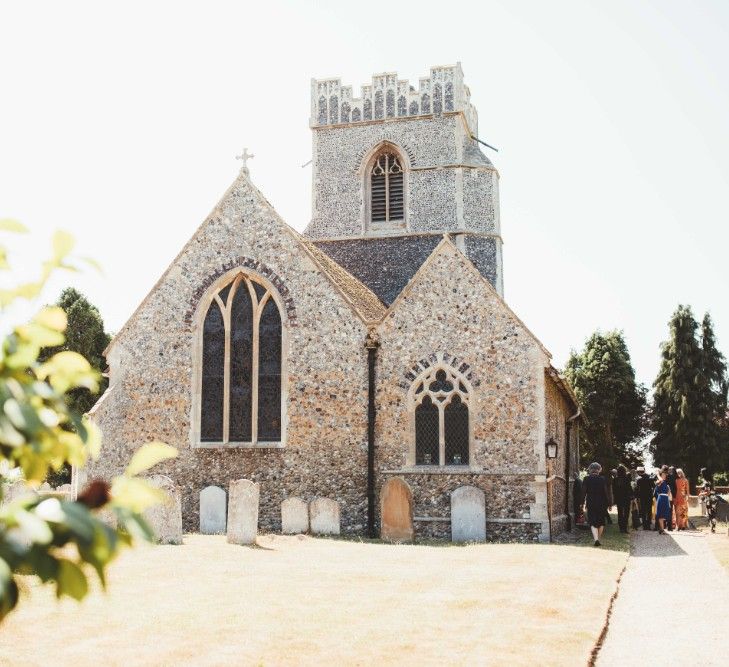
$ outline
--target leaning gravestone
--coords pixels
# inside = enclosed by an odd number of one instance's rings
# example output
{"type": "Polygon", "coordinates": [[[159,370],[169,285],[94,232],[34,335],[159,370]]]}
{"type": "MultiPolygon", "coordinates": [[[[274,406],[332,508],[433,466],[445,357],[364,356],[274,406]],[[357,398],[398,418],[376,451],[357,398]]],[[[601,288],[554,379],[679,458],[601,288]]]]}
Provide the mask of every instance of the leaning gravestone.
{"type": "Polygon", "coordinates": [[[259,505],[260,485],[249,480],[242,479],[231,482],[229,492],[227,531],[227,542],[240,545],[254,544],[257,536],[259,505]]]}
{"type": "Polygon", "coordinates": [[[463,486],[454,490],[451,494],[451,533],[453,542],[485,541],[485,496],[482,490],[472,486],[463,486]]]}
{"type": "Polygon", "coordinates": [[[179,487],[168,477],[164,475],[152,475],[146,479],[149,483],[165,492],[167,497],[165,501],[146,510],[144,516],[155,534],[159,544],[183,544],[182,530],[181,495],[179,487]]]}
{"type": "Polygon", "coordinates": [[[309,529],[309,509],[307,503],[298,497],[293,497],[285,499],[281,504],[282,534],[296,534],[307,533],[309,529]]]}
{"type": "Polygon", "coordinates": [[[386,541],[393,542],[403,542],[412,541],[414,537],[413,520],[413,505],[411,489],[405,480],[400,477],[389,478],[383,486],[381,493],[381,538],[386,541]]]}
{"type": "Polygon", "coordinates": [[[221,488],[217,486],[207,486],[200,493],[200,532],[203,534],[224,534],[226,531],[226,492],[221,488]]]}
{"type": "Polygon", "coordinates": [[[333,500],[325,498],[318,498],[310,503],[309,510],[311,532],[320,535],[340,535],[340,512],[338,503],[333,500]]]}

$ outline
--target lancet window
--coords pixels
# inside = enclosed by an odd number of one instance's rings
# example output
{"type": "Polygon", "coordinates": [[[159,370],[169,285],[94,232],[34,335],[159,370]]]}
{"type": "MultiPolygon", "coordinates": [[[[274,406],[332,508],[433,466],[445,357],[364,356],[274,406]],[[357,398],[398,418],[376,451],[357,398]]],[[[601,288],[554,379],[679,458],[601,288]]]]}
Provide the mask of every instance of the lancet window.
{"type": "Polygon", "coordinates": [[[249,276],[241,273],[215,293],[207,310],[202,329],[202,346],[200,398],[200,441],[226,444],[250,444],[273,443],[281,440],[282,409],[281,397],[282,341],[282,324],[279,309],[269,289],[249,276]]]}
{"type": "Polygon", "coordinates": [[[379,223],[402,222],[404,218],[404,172],[402,160],[394,151],[383,151],[374,158],[370,172],[370,218],[372,223],[379,223]]]}

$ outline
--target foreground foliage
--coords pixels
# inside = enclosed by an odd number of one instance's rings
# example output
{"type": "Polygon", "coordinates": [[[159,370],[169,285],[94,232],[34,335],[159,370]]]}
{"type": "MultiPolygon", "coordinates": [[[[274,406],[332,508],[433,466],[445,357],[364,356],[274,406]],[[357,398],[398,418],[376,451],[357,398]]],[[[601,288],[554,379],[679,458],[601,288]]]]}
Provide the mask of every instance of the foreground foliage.
{"type": "MultiPolygon", "coordinates": [[[[136,452],[125,474],[109,484],[100,481],[92,483],[74,503],[56,497],[30,494],[0,504],[0,620],[18,604],[17,574],[35,574],[44,582],[55,584],[57,596],[65,595],[81,600],[88,591],[87,572],[92,568],[105,586],[105,568],[124,546],[130,545],[136,539],[152,540],[153,535],[141,512],[165,498],[161,492],[136,476],[159,462],[177,454],[174,449],[162,443],[149,443],[136,452]],[[99,515],[100,510],[116,517],[117,527],[111,527],[99,515]]],[[[64,345],[67,316],[61,307],[46,307],[29,323],[17,326],[2,340],[0,351],[0,470],[19,470],[30,487],[38,486],[50,471],[58,471],[65,465],[83,466],[89,457],[99,456],[101,435],[97,428],[69,405],[68,394],[82,389],[97,392],[100,375],[81,354],[64,349],[43,360],[39,359],[42,348],[64,345]]],[[[77,266],[68,258],[74,243],[69,235],[59,232],[53,237],[52,257],[43,264],[41,276],[37,281],[0,289],[0,307],[5,308],[19,299],[34,299],[40,294],[50,275],[58,269],[76,270],[77,266]]],[[[2,220],[0,231],[21,232],[25,229],[14,221],[2,220]]],[[[8,269],[6,249],[0,245],[0,268],[8,269]]],[[[0,503],[9,487],[7,478],[0,486],[0,503]]]]}

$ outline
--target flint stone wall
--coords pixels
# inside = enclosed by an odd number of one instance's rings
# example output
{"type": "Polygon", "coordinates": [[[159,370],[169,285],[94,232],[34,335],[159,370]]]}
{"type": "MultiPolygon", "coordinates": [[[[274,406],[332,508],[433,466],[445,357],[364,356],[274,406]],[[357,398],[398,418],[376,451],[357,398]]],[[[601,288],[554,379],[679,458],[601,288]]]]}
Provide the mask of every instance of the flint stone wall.
{"type": "Polygon", "coordinates": [[[150,440],[162,440],[177,448],[180,456],[155,468],[175,480],[181,489],[185,531],[196,531],[199,526],[199,491],[210,485],[227,488],[230,480],[245,478],[261,484],[260,531],[281,532],[280,503],[289,496],[336,498],[340,502],[342,527],[344,533],[360,533],[366,525],[366,421],[367,389],[365,326],[261,195],[245,178],[239,178],[112,343],[109,356],[111,389],[94,410],[93,418],[105,433],[101,460],[90,463],[87,476],[109,478],[122,472],[137,447],[150,440]],[[281,449],[247,448],[208,449],[192,447],[193,343],[195,332],[185,315],[199,303],[198,289],[223,268],[235,264],[241,256],[252,257],[266,265],[283,281],[297,312],[294,327],[285,315],[282,321],[287,328],[286,445],[281,449]]]}
{"type": "Polygon", "coordinates": [[[363,171],[368,153],[383,141],[395,144],[406,156],[407,200],[405,208],[409,211],[408,227],[411,232],[444,231],[466,231],[499,233],[498,206],[498,174],[470,137],[460,116],[455,113],[422,118],[400,119],[396,121],[344,126],[331,126],[314,129],[314,180],[312,221],[304,233],[314,238],[328,238],[363,234],[363,202],[363,171]]]}

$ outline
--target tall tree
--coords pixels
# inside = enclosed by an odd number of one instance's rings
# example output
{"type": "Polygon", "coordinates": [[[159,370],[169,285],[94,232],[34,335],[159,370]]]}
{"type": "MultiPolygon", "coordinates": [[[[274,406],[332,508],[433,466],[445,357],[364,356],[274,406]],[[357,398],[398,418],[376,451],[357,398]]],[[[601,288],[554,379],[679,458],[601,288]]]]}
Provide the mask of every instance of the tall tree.
{"type": "MultiPolygon", "coordinates": [[[[82,294],[71,286],[63,290],[55,305],[61,308],[65,313],[67,318],[66,339],[64,345],[48,348],[43,348],[39,361],[44,361],[58,352],[66,350],[79,353],[100,373],[104,371],[106,366],[103,354],[112,337],[105,332],[103,320],[97,308],[82,294]]],[[[108,380],[102,376],[97,394],[85,389],[76,389],[68,395],[69,406],[76,412],[83,414],[89,411],[108,384],[108,380]]]]}
{"type": "Polygon", "coordinates": [[[643,421],[646,405],[646,388],[636,382],[635,373],[622,332],[614,331],[603,333],[598,331],[591,335],[580,353],[572,352],[565,371],[587,416],[587,422],[583,432],[583,444],[581,448],[583,463],[596,459],[605,466],[613,467],[622,461],[633,466],[641,462],[642,452],[638,442],[643,432],[643,421]]]}
{"type": "Polygon", "coordinates": [[[661,345],[662,363],[654,385],[654,395],[652,413],[652,424],[655,434],[651,442],[651,449],[657,463],[669,462],[683,467],[692,485],[695,484],[701,466],[715,467],[723,463],[721,450],[722,424],[726,414],[727,396],[726,362],[717,347],[710,316],[706,314],[700,327],[689,307],[680,304],[669,323],[669,339],[661,345]]]}

